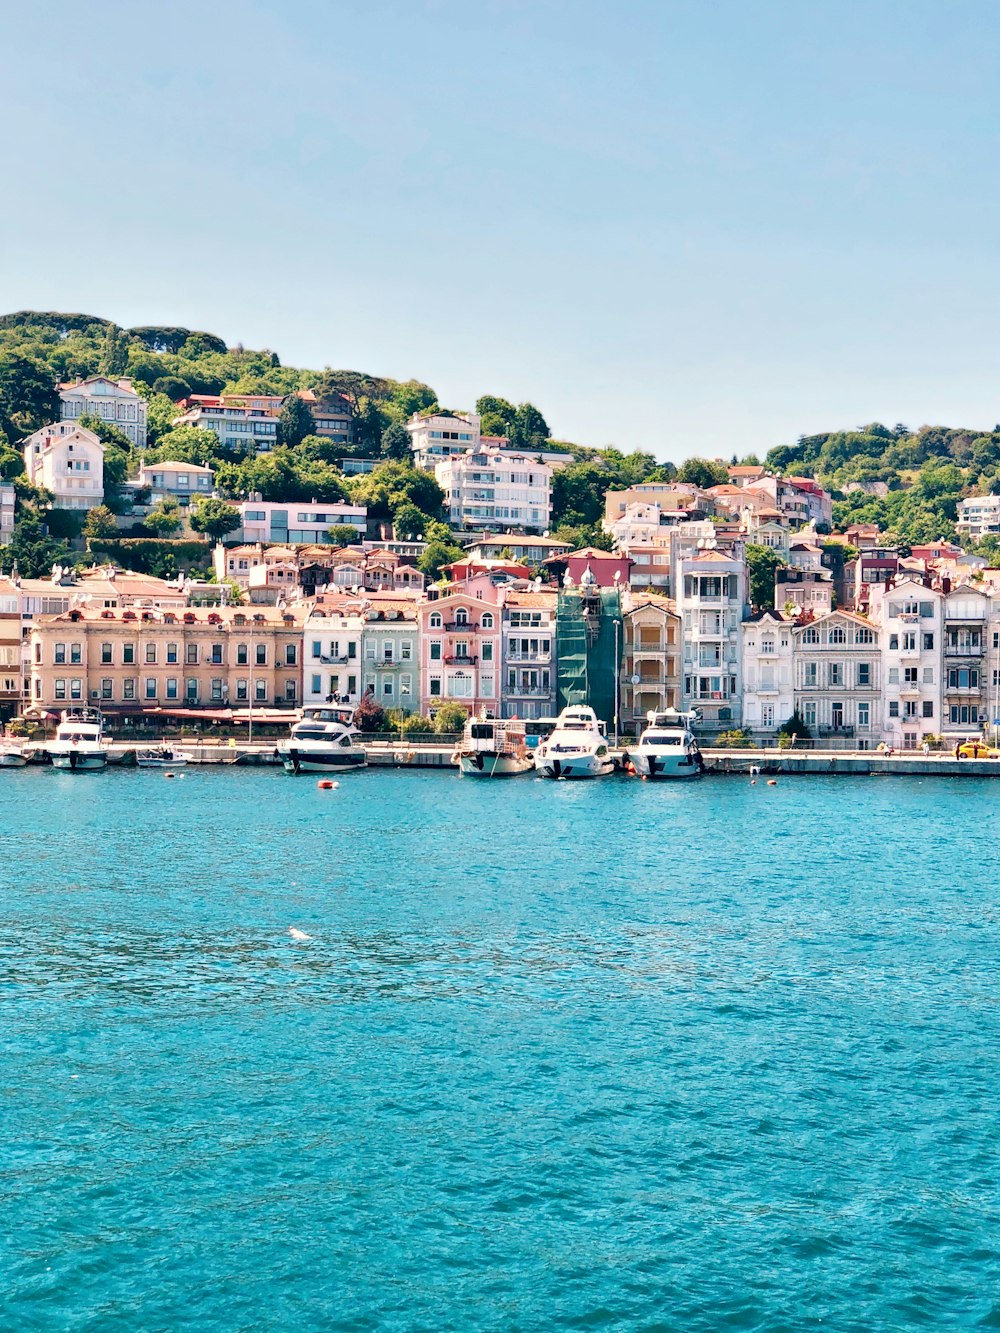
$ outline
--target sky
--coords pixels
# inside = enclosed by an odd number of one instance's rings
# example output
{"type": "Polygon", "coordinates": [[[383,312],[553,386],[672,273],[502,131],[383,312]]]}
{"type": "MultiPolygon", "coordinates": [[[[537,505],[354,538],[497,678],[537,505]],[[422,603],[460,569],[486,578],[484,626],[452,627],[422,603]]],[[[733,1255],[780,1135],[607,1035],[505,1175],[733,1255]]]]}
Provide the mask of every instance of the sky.
{"type": "Polygon", "coordinates": [[[614,6],[583,0],[218,0],[151,6],[107,0],[0,1],[5,199],[0,215],[0,308],[80,311],[129,324],[179,324],[278,352],[284,364],[355,369],[432,384],[443,404],[461,410],[485,392],[539,405],[558,439],[647,450],[662,459],[756,453],[811,433],[881,421],[991,428],[1000,418],[1000,7],[992,0],[619,0],[614,6]]]}

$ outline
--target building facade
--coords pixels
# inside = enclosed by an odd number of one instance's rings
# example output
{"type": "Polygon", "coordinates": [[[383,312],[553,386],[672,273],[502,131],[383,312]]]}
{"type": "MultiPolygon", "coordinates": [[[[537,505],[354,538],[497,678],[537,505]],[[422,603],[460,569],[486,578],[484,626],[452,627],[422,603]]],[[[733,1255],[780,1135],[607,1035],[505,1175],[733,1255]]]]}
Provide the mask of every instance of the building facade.
{"type": "Polygon", "coordinates": [[[442,460],[479,448],[481,438],[480,417],[475,412],[452,413],[442,412],[428,416],[415,413],[407,423],[406,428],[409,434],[414,466],[431,470],[442,460]]]}
{"type": "Polygon", "coordinates": [[[95,433],[70,421],[63,421],[40,429],[26,439],[23,454],[27,479],[34,485],[43,487],[53,493],[55,509],[88,510],[101,504],[104,498],[103,475],[104,445],[95,433]]]}
{"type": "Polygon", "coordinates": [[[557,595],[554,590],[511,590],[505,592],[501,610],[502,630],[501,715],[506,718],[532,719],[555,716],[556,710],[557,663],[556,656],[556,611],[557,595]]]}
{"type": "Polygon", "coordinates": [[[409,713],[417,711],[419,703],[418,688],[420,663],[419,650],[419,606],[417,597],[400,596],[387,592],[367,595],[362,635],[363,689],[384,711],[399,710],[409,713]]]}
{"type": "Polygon", "coordinates": [[[316,598],[308,610],[304,625],[304,666],[303,700],[306,705],[328,702],[357,705],[361,699],[362,636],[365,620],[365,605],[362,599],[342,594],[325,594],[316,598]]]}
{"type": "Polygon", "coordinates": [[[645,724],[648,712],[681,707],[681,620],[672,601],[664,597],[640,594],[627,599],[623,611],[624,654],[621,671],[621,723],[623,730],[637,735],[645,724]]]}
{"type": "Polygon", "coordinates": [[[839,611],[793,626],[792,633],[794,664],[795,708],[814,737],[819,739],[852,740],[858,748],[869,748],[881,738],[881,655],[878,626],[850,612],[839,611]]]}
{"type": "Polygon", "coordinates": [[[246,500],[238,505],[242,528],[233,536],[245,543],[314,544],[331,543],[328,531],[332,526],[348,525],[356,528],[359,539],[364,536],[367,524],[367,511],[366,507],[337,503],[308,502],[278,503],[246,500]]]}
{"type": "Polygon", "coordinates": [[[495,591],[483,580],[483,586],[473,591],[471,583],[459,591],[423,604],[419,613],[421,677],[421,712],[432,713],[444,702],[460,702],[473,714],[484,708],[495,712],[499,703],[499,671],[501,660],[500,610],[495,591]]]}
{"type": "Polygon", "coordinates": [[[138,450],[145,448],[147,440],[147,401],[133,389],[131,380],[127,378],[117,379],[98,376],[71,384],[60,384],[58,388],[61,404],[61,420],[74,423],[82,416],[95,416],[121,430],[138,450]]]}
{"type": "Polygon", "coordinates": [[[453,528],[507,529],[513,526],[537,532],[548,528],[551,511],[550,494],[552,467],[523,455],[503,456],[497,451],[475,450],[438,461],[434,469],[437,480],[444,492],[449,511],[449,520],[453,528]]]}
{"type": "Polygon", "coordinates": [[[173,421],[174,427],[187,426],[214,431],[222,447],[237,453],[248,454],[270,451],[277,445],[278,409],[269,405],[269,396],[263,396],[255,400],[252,396],[193,395],[185,401],[186,410],[173,421]]]}
{"type": "Polygon", "coordinates": [[[156,503],[164,499],[174,499],[186,508],[192,496],[212,494],[214,473],[210,467],[178,461],[165,461],[157,464],[142,465],[139,470],[137,480],[139,487],[149,487],[151,502],[156,503]]]}
{"type": "Polygon", "coordinates": [[[708,546],[694,554],[680,557],[674,576],[677,610],[682,619],[684,645],[683,664],[683,709],[699,708],[706,728],[725,729],[740,722],[742,700],[741,655],[742,646],[741,624],[748,609],[746,567],[742,559],[708,546]]]}

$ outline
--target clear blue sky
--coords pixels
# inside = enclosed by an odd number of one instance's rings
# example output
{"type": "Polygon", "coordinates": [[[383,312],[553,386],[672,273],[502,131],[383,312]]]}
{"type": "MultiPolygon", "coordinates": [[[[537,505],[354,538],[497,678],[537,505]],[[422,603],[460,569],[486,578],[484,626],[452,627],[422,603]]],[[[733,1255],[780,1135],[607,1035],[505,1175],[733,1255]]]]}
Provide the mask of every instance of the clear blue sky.
{"type": "Polygon", "coordinates": [[[537,402],[557,435],[589,444],[648,448],[662,458],[762,450],[805,433],[877,420],[991,426],[1000,419],[1000,163],[1000,7],[994,1],[626,0],[614,5],[565,0],[250,0],[145,4],[51,0],[43,5],[2,5],[5,200],[0,222],[0,307],[79,310],[131,323],[178,323],[277,351],[290,364],[357,368],[431,383],[448,406],[469,406],[484,391],[537,402]]]}

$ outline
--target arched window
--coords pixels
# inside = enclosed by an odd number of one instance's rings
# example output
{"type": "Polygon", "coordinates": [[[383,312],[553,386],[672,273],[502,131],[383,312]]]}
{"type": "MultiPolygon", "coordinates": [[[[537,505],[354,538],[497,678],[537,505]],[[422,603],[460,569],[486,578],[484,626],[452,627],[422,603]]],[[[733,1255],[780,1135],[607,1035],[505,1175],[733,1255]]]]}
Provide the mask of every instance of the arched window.
{"type": "Polygon", "coordinates": [[[494,619],[492,613],[487,612],[482,615],[481,624],[484,629],[492,629],[494,626],[494,619]]]}
{"type": "Polygon", "coordinates": [[[841,626],[834,626],[829,629],[829,643],[834,644],[844,644],[846,641],[846,636],[845,629],[841,626]]]}
{"type": "Polygon", "coordinates": [[[435,612],[431,614],[429,622],[430,628],[441,628],[442,622],[441,613],[435,612]]]}
{"type": "Polygon", "coordinates": [[[455,623],[464,625],[468,623],[468,611],[464,608],[457,608],[455,616],[455,623]]]}
{"type": "Polygon", "coordinates": [[[803,634],[803,642],[807,644],[819,644],[819,631],[814,627],[808,627],[803,634]]]}

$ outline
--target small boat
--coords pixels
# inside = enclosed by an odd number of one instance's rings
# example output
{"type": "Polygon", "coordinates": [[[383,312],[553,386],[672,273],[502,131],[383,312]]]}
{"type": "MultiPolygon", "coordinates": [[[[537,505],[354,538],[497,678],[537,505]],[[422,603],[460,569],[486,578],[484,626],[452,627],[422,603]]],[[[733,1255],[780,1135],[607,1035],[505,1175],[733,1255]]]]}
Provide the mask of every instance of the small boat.
{"type": "Polygon", "coordinates": [[[324,706],[304,708],[302,719],[292,727],[289,738],[277,745],[276,752],[286,771],[291,773],[318,772],[364,767],[367,762],[366,752],[358,742],[359,734],[351,723],[351,711],[324,706]]]}
{"type": "Polygon", "coordinates": [[[533,760],[527,749],[524,722],[515,719],[503,720],[489,718],[484,715],[478,718],[470,719],[466,725],[462,742],[453,757],[462,775],[490,777],[517,775],[533,768],[533,760]]]}
{"type": "Polygon", "coordinates": [[[104,769],[107,763],[107,752],[103,743],[103,717],[99,710],[83,706],[64,710],[53,741],[46,743],[44,747],[54,768],[73,771],[94,771],[104,769]]]}
{"type": "Polygon", "coordinates": [[[189,755],[184,752],[166,746],[150,749],[138,750],[136,757],[136,766],[143,768],[172,768],[185,765],[190,761],[189,755]]]}
{"type": "Polygon", "coordinates": [[[12,743],[2,743],[0,747],[0,768],[17,768],[25,766],[28,762],[27,757],[19,747],[12,743]]]}
{"type": "Polygon", "coordinates": [[[551,734],[537,746],[534,757],[535,768],[541,776],[556,779],[580,779],[606,776],[614,772],[614,761],[609,751],[603,728],[592,708],[584,706],[570,706],[562,711],[551,734]]]}
{"type": "Polygon", "coordinates": [[[651,779],[689,779],[699,777],[704,769],[704,761],[691,728],[692,723],[701,719],[697,711],[682,713],[674,709],[647,712],[648,726],[642,731],[636,747],[630,751],[628,757],[638,776],[651,779]]]}

